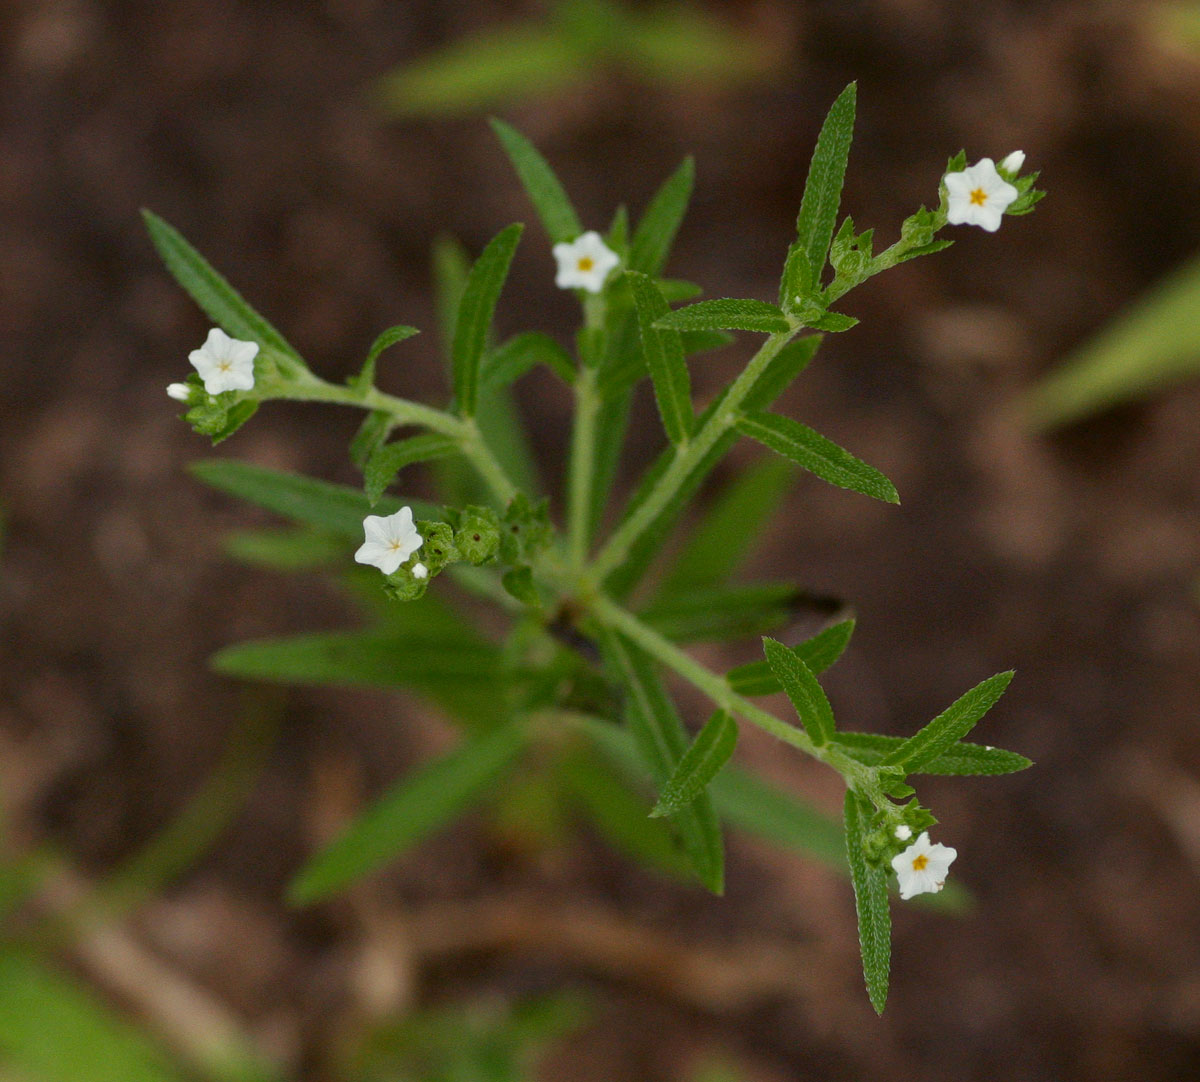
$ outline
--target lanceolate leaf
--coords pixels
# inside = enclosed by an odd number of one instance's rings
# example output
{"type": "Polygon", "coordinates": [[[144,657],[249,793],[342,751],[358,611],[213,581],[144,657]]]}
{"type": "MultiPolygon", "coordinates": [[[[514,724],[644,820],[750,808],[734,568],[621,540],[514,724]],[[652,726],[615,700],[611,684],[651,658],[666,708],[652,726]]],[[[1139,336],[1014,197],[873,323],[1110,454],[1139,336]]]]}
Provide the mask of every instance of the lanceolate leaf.
{"type": "Polygon", "coordinates": [[[515,760],[527,741],[523,724],[510,723],[483,734],[466,738],[458,748],[400,781],[332,843],[309,862],[289,887],[289,900],[296,905],[308,905],[334,895],[399,856],[464,813],[486,793],[495,779],[515,760]]]}
{"type": "Polygon", "coordinates": [[[574,240],[583,231],[581,223],[565,191],[546,160],[527,138],[502,120],[492,118],[491,125],[509,157],[530,199],[552,242],[556,243],[574,240]]]}
{"type": "Polygon", "coordinates": [[[742,434],[755,439],[829,483],[890,503],[899,503],[899,498],[893,485],[883,474],[808,427],[788,417],[764,412],[746,414],[738,423],[737,428],[742,434]]]}
{"type": "Polygon", "coordinates": [[[523,228],[519,223],[506,228],[489,243],[468,274],[458,311],[452,348],[454,387],[458,408],[463,416],[473,416],[476,408],[480,366],[495,309],[523,228]]]}
{"type": "Polygon", "coordinates": [[[691,433],[694,417],[690,394],[690,379],[678,331],[657,329],[655,322],[668,311],[667,303],[651,278],[631,271],[628,275],[637,308],[643,351],[650,374],[664,428],[671,442],[677,445],[685,441],[691,433]]]}
{"type": "Polygon", "coordinates": [[[847,854],[855,896],[865,981],[870,1000],[877,1013],[882,1014],[886,1003],[889,981],[891,928],[886,867],[868,863],[865,853],[866,816],[869,812],[853,792],[847,791],[845,799],[845,829],[847,854]]]}
{"type": "Polygon", "coordinates": [[[452,438],[436,433],[425,433],[382,446],[371,456],[364,471],[365,491],[371,505],[375,506],[401,469],[412,464],[444,457],[459,452],[459,443],[452,438]]]}
{"type": "Polygon", "coordinates": [[[743,330],[767,333],[787,333],[791,328],[791,324],[778,307],[758,300],[722,298],[700,302],[674,311],[656,321],[655,327],[679,330],[743,330]]]}
{"type": "Polygon", "coordinates": [[[822,335],[808,335],[791,341],[770,361],[753,385],[743,401],[743,409],[747,411],[767,410],[809,364],[815,355],[822,341],[822,335]]]}
{"type": "MultiPolygon", "coordinates": [[[[189,469],[198,479],[212,487],[297,522],[321,528],[350,539],[363,540],[363,518],[372,513],[387,515],[399,510],[400,502],[389,498],[382,499],[373,511],[364,493],[358,490],[283,471],[274,470],[235,460],[207,459],[190,464],[189,469]]],[[[439,515],[438,509],[420,501],[407,500],[416,518],[437,519],[439,515]]]]}
{"type": "Polygon", "coordinates": [[[378,357],[388,348],[420,333],[418,329],[410,326],[397,325],[387,329],[376,338],[369,351],[360,374],[355,379],[355,385],[365,390],[374,384],[378,357]]]}
{"type": "Polygon", "coordinates": [[[919,772],[962,740],[1003,694],[1014,676],[1011,670],[985,680],[962,696],[913,736],[906,740],[882,760],[884,765],[899,765],[909,772],[919,772]]]}
{"type": "MultiPolygon", "coordinates": [[[[627,694],[627,721],[635,743],[655,782],[661,787],[672,777],[687,748],[686,732],[671,701],[662,686],[652,660],[630,642],[615,634],[605,637],[605,648],[611,660],[620,671],[627,694]]],[[[724,888],[724,848],[719,821],[707,796],[702,794],[674,816],[685,848],[700,879],[711,892],[721,894],[724,888]]]]}
{"type": "MultiPolygon", "coordinates": [[[[1033,765],[1032,761],[1020,754],[1003,749],[960,741],[935,758],[926,762],[913,772],[932,775],[1001,775],[1021,771],[1033,765]]],[[[872,733],[854,732],[839,732],[835,737],[836,742],[846,747],[854,757],[869,765],[877,765],[904,744],[905,738],[872,733]]]]}
{"type": "Polygon", "coordinates": [[[656,194],[636,227],[631,243],[628,268],[654,277],[662,272],[688,205],[694,184],[694,160],[689,156],[664,183],[656,194]]]}
{"type": "MultiPolygon", "coordinates": [[[[856,622],[850,618],[825,629],[811,638],[791,648],[815,676],[832,666],[841,656],[849,642],[856,622]]],[[[783,688],[766,660],[737,667],[727,674],[727,679],[733,691],[744,696],[759,696],[779,693],[783,688]]]]}
{"type": "Polygon", "coordinates": [[[856,84],[850,83],[834,102],[823,124],[811,162],[797,222],[797,239],[789,256],[785,271],[781,302],[785,309],[793,307],[797,299],[818,289],[835,228],[854,125],[856,105],[856,84]]]}
{"type": "Polygon", "coordinates": [[[537,332],[524,332],[509,339],[501,345],[487,353],[482,363],[480,377],[481,389],[505,386],[515,381],[539,363],[544,364],[568,384],[574,383],[575,369],[568,353],[555,341],[547,335],[537,332]]]}
{"type": "Polygon", "coordinates": [[[833,713],[823,690],[812,672],[798,655],[776,640],[764,638],[763,643],[767,661],[774,675],[790,699],[805,730],[818,747],[828,743],[834,734],[835,728],[833,713]]]}
{"type": "Polygon", "coordinates": [[[733,754],[736,746],[738,732],[736,724],[731,715],[724,711],[717,711],[701,730],[676,767],[671,777],[661,790],[658,803],[651,812],[651,817],[670,815],[687,806],[701,794],[733,754]]]}
{"type": "Polygon", "coordinates": [[[209,317],[230,335],[239,339],[253,341],[298,363],[303,363],[298,353],[269,322],[259,315],[177,230],[145,208],[142,213],[152,241],[170,272],[209,317]]]}
{"type": "Polygon", "coordinates": [[[786,582],[778,583],[699,587],[655,602],[639,614],[645,622],[675,642],[687,642],[738,639],[772,630],[788,622],[809,595],[786,582]]]}

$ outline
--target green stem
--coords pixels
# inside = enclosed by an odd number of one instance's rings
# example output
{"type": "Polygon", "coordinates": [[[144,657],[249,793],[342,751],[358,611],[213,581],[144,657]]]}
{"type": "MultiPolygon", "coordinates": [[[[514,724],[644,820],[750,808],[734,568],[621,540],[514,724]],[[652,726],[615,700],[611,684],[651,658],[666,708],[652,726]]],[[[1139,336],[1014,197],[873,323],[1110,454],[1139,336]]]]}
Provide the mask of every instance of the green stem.
{"type": "Polygon", "coordinates": [[[817,746],[803,729],[785,722],[732,690],[724,677],[713,672],[682,651],[677,646],[622,607],[603,595],[598,595],[590,600],[589,611],[598,622],[623,635],[702,692],[717,706],[748,721],[771,735],[826,764],[842,775],[847,785],[882,810],[888,802],[882,792],[876,770],[859,762],[833,744],[817,746]]]}
{"type": "Polygon", "coordinates": [[[716,443],[735,426],[740,417],[740,407],[767,366],[797,333],[796,329],[770,336],[728,390],[722,405],[678,452],[642,504],[621,525],[613,534],[586,571],[595,589],[625,560],[637,540],[656,520],[697,465],[701,463],[716,443]]]}
{"type": "Polygon", "coordinates": [[[585,564],[590,541],[591,495],[594,482],[596,439],[596,423],[600,402],[596,389],[595,368],[583,367],[579,373],[575,385],[576,407],[571,449],[568,500],[568,557],[570,566],[580,572],[585,564]]]}
{"type": "Polygon", "coordinates": [[[397,425],[417,425],[457,440],[465,457],[471,462],[502,505],[508,504],[517,494],[517,489],[483,439],[474,418],[461,418],[447,412],[384,393],[373,387],[363,391],[353,387],[329,383],[314,376],[307,379],[291,381],[281,385],[277,394],[272,388],[269,396],[297,401],[316,401],[347,405],[373,411],[390,413],[397,425]]]}

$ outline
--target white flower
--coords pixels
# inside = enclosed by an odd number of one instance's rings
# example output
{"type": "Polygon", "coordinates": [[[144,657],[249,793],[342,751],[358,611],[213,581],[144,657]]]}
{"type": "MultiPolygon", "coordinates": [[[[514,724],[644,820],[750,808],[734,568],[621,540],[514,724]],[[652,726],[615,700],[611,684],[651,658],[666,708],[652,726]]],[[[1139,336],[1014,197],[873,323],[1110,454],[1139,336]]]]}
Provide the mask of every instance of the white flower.
{"type": "Polygon", "coordinates": [[[906,824],[900,824],[895,828],[894,835],[897,840],[906,841],[912,837],[912,829],[906,824]]]}
{"type": "Polygon", "coordinates": [[[952,225],[965,224],[977,225],[989,232],[994,232],[999,228],[1004,211],[1018,196],[1017,188],[1002,178],[990,157],[984,159],[960,172],[947,173],[944,178],[948,194],[948,208],[947,221],[952,225]]]}
{"type": "Polygon", "coordinates": [[[556,285],[561,288],[582,288],[592,293],[600,293],[609,274],[620,262],[619,256],[608,247],[596,231],[587,231],[571,243],[559,243],[554,246],[553,253],[558,263],[556,285]]]}
{"type": "Polygon", "coordinates": [[[167,395],[174,400],[182,402],[187,402],[190,394],[190,389],[187,384],[175,382],[168,385],[166,389],[167,395]]]}
{"type": "Polygon", "coordinates": [[[213,395],[232,390],[252,390],[255,381],[253,361],[260,349],[257,343],[233,339],[218,328],[212,328],[203,346],[189,354],[189,360],[203,379],[205,390],[213,395]]]}
{"type": "Polygon", "coordinates": [[[411,570],[414,577],[418,579],[424,579],[428,577],[428,569],[423,563],[419,562],[414,564],[411,570]]]}
{"type": "Polygon", "coordinates": [[[406,506],[391,516],[367,516],[364,520],[365,543],[355,552],[355,562],[376,566],[385,574],[392,574],[422,545],[423,539],[414,526],[411,508],[406,506]]]}
{"type": "Polygon", "coordinates": [[[998,169],[1011,175],[1015,175],[1019,173],[1025,161],[1026,156],[1024,150],[1015,150],[1005,157],[999,164],[998,169]]]}
{"type": "Polygon", "coordinates": [[[920,893],[936,893],[942,890],[950,865],[956,859],[957,851],[944,845],[930,843],[928,832],[922,832],[916,841],[891,861],[898,878],[901,899],[907,900],[920,893]]]}

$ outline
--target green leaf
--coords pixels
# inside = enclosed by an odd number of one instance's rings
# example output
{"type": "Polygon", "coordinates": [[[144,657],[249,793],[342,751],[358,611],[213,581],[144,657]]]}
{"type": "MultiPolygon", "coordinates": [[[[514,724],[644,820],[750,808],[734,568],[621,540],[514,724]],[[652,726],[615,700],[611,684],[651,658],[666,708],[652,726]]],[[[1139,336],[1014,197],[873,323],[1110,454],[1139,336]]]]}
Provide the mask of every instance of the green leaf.
{"type": "Polygon", "coordinates": [[[786,333],[792,329],[789,320],[777,306],[753,299],[720,298],[701,302],[671,312],[657,320],[654,325],[658,329],[691,330],[746,330],[773,334],[786,333]]]}
{"type": "Polygon", "coordinates": [[[439,234],[434,240],[431,251],[431,266],[435,305],[441,347],[448,363],[452,361],[452,350],[456,319],[471,264],[469,253],[458,239],[448,234],[439,234]]]}
{"type": "Polygon", "coordinates": [[[398,857],[457,818],[487,794],[494,782],[515,760],[527,742],[524,724],[508,723],[482,735],[465,739],[456,749],[420,769],[389,789],[384,796],[349,826],[343,834],[309,861],[288,888],[289,903],[304,906],[329,898],[398,857]]]}
{"type": "MultiPolygon", "coordinates": [[[[829,668],[838,660],[850,641],[855,625],[854,619],[848,619],[832,626],[791,648],[815,676],[829,668]]],[[[772,671],[768,661],[759,661],[736,667],[726,675],[732,690],[741,695],[750,697],[774,694],[782,691],[782,686],[772,671]]]]}
{"type": "MultiPolygon", "coordinates": [[[[207,459],[191,463],[189,471],[205,484],[294,521],[323,529],[347,538],[361,540],[363,536],[363,520],[372,510],[364,493],[346,486],[336,485],[300,475],[261,467],[231,459],[207,459]]],[[[416,518],[437,518],[438,510],[422,502],[409,500],[416,518]]],[[[384,498],[376,511],[385,515],[393,513],[401,506],[399,501],[384,498]]]]}
{"type": "Polygon", "coordinates": [[[736,341],[735,336],[727,332],[721,331],[687,331],[680,334],[685,356],[689,357],[724,348],[736,341]]]}
{"type": "Polygon", "coordinates": [[[180,1082],[188,1075],[172,1063],[164,1048],[123,1019],[74,978],[39,961],[30,951],[16,947],[0,948],[0,1060],[6,1076],[34,1082],[180,1082]]]}
{"type": "MultiPolygon", "coordinates": [[[[604,641],[604,647],[611,661],[621,673],[627,698],[627,724],[643,760],[660,790],[673,775],[687,748],[687,734],[674,706],[661,683],[652,660],[633,644],[616,634],[609,634],[604,641]]],[[[724,849],[719,820],[708,797],[702,794],[675,815],[685,849],[699,878],[712,893],[721,894],[724,888],[724,849]]]]}
{"type": "Polygon", "coordinates": [[[184,417],[196,432],[210,437],[214,446],[229,438],[256,413],[259,405],[257,400],[245,400],[227,403],[219,399],[214,402],[193,406],[184,417]]]}
{"type": "Polygon", "coordinates": [[[662,272],[687,209],[694,185],[694,160],[689,156],[662,185],[643,214],[633,235],[628,262],[629,269],[655,277],[662,272]]]}
{"type": "Polygon", "coordinates": [[[805,730],[818,748],[829,742],[835,731],[834,717],[829,703],[816,677],[800,657],[781,643],[765,636],[763,642],[766,658],[771,670],[792,703],[805,730]]]}
{"type": "Polygon", "coordinates": [[[679,333],[674,330],[664,330],[656,328],[656,321],[669,310],[665,300],[652,279],[637,272],[628,272],[627,278],[631,285],[638,315],[643,352],[653,385],[660,415],[668,437],[675,446],[686,441],[692,430],[694,417],[690,394],[690,379],[679,333]]]}
{"type": "Polygon", "coordinates": [[[303,527],[287,527],[278,529],[241,530],[228,533],[223,540],[224,551],[232,558],[244,564],[285,572],[292,572],[327,567],[344,562],[347,557],[348,544],[346,538],[303,527]]]}
{"type": "Polygon", "coordinates": [[[493,117],[490,122],[493,130],[507,153],[552,243],[572,241],[583,232],[582,224],[562,185],[545,159],[529,140],[509,124],[493,117]]]}
{"type": "Polygon", "coordinates": [[[477,402],[480,364],[485,350],[494,312],[523,229],[523,225],[515,224],[506,228],[490,242],[473,265],[467,277],[458,311],[452,348],[454,387],[459,412],[464,416],[474,416],[477,402]]]}
{"type": "Polygon", "coordinates": [[[810,166],[797,222],[797,239],[789,253],[781,290],[781,305],[788,311],[797,303],[797,298],[812,294],[818,290],[835,228],[854,125],[856,106],[856,83],[850,83],[830,107],[819,135],[810,166]]]}
{"type": "Polygon", "coordinates": [[[1003,694],[1015,674],[1010,670],[996,675],[982,682],[962,696],[943,712],[885,757],[881,765],[898,765],[910,773],[920,772],[922,768],[938,759],[966,736],[1003,694]]]}
{"type": "Polygon", "coordinates": [[[860,322],[857,318],[831,311],[826,311],[811,320],[806,320],[806,325],[813,329],[825,332],[837,333],[848,331],[860,322]]]}
{"type": "Polygon", "coordinates": [[[375,85],[375,97],[384,113],[401,117],[447,117],[468,115],[562,92],[588,78],[589,66],[572,43],[559,32],[536,24],[499,29],[459,40],[445,48],[423,56],[388,73],[375,85]]]}
{"type": "MultiPolygon", "coordinates": [[[[959,741],[935,758],[924,763],[914,773],[961,776],[972,775],[995,776],[1018,772],[1033,765],[1032,761],[1020,754],[1003,749],[959,741]]],[[[905,738],[864,732],[839,732],[834,739],[849,750],[856,759],[868,765],[877,765],[898,749],[906,742],[905,738]]]]}
{"type": "Polygon", "coordinates": [[[350,459],[360,470],[364,469],[372,454],[382,446],[395,425],[395,418],[390,412],[382,410],[368,412],[351,442],[350,451],[350,459]]]}
{"type": "Polygon", "coordinates": [[[505,571],[502,580],[502,584],[504,588],[512,597],[525,604],[535,607],[541,607],[541,599],[533,580],[532,570],[527,564],[505,571]]]}
{"type": "Polygon", "coordinates": [[[420,333],[418,329],[410,326],[396,325],[385,330],[377,337],[370,348],[366,359],[359,375],[350,381],[352,385],[365,391],[374,385],[378,358],[388,348],[420,333]]]}
{"type": "Polygon", "coordinates": [[[412,464],[449,456],[460,452],[459,441],[438,433],[424,433],[382,446],[371,456],[364,471],[364,480],[366,496],[372,507],[376,505],[402,468],[412,464]]]}
{"type": "Polygon", "coordinates": [[[787,582],[729,586],[725,585],[697,587],[684,593],[658,599],[639,614],[642,620],[668,638],[679,643],[735,639],[761,634],[789,622],[807,594],[787,582]]]}
{"type": "Polygon", "coordinates": [[[256,342],[265,349],[270,349],[302,365],[302,360],[296,351],[270,323],[260,316],[176,229],[147,209],[143,209],[142,214],[152,242],[171,274],[207,315],[232,337],[256,342]]]}
{"type": "Polygon", "coordinates": [[[804,371],[815,355],[823,339],[822,335],[810,335],[794,339],[782,348],[767,365],[754,383],[743,401],[742,409],[746,411],[767,410],[795,379],[804,371]]]}
{"type": "MultiPolygon", "coordinates": [[[[230,677],[294,685],[411,689],[440,703],[450,714],[480,724],[499,721],[506,710],[502,692],[505,684],[499,651],[494,646],[462,637],[438,634],[427,637],[408,631],[382,630],[327,632],[246,642],[221,649],[209,661],[214,670],[230,677]]],[[[407,602],[404,607],[416,607],[424,602],[407,602]]]]}
{"type": "MultiPolygon", "coordinates": [[[[648,802],[643,794],[633,791],[601,756],[569,756],[560,766],[560,773],[571,794],[602,838],[615,848],[641,863],[680,879],[687,879],[693,874],[691,861],[680,848],[667,824],[647,821],[648,802]]],[[[624,735],[614,726],[609,726],[619,735],[624,735]]]]}
{"type": "Polygon", "coordinates": [[[893,485],[884,475],[812,429],[788,417],[765,412],[747,413],[738,421],[737,428],[739,432],[758,441],[829,483],[886,502],[898,504],[899,498],[893,485]]]}
{"type": "Polygon", "coordinates": [[[575,379],[575,368],[569,354],[556,341],[541,332],[524,332],[509,339],[500,346],[488,352],[482,363],[480,375],[480,390],[508,385],[518,379],[539,363],[544,364],[568,384],[573,384],[575,379]]]}
{"type": "MultiPolygon", "coordinates": [[[[492,452],[506,474],[520,490],[532,494],[540,491],[541,485],[527,430],[518,411],[510,388],[501,386],[481,388],[475,419],[484,443],[492,452]]],[[[476,503],[491,504],[495,498],[480,475],[478,496],[472,497],[476,503]]]]}
{"type": "Polygon", "coordinates": [[[670,778],[661,790],[658,802],[650,813],[652,818],[672,815],[691,804],[703,792],[733,754],[737,743],[738,729],[733,717],[725,711],[717,711],[703,727],[679,762],[670,778]]]}
{"type": "Polygon", "coordinates": [[[846,847],[855,897],[865,981],[870,1000],[877,1013],[882,1015],[886,1002],[890,974],[891,930],[887,871],[883,866],[868,863],[865,853],[866,817],[869,811],[855,794],[848,790],[845,799],[845,821],[846,847]]]}
{"type": "Polygon", "coordinates": [[[717,585],[727,580],[743,561],[751,545],[764,534],[768,520],[778,508],[784,493],[793,481],[795,472],[791,464],[778,458],[767,458],[753,465],[732,482],[699,522],[690,530],[685,546],[676,557],[659,590],[659,597],[664,598],[700,587],[717,585]]]}

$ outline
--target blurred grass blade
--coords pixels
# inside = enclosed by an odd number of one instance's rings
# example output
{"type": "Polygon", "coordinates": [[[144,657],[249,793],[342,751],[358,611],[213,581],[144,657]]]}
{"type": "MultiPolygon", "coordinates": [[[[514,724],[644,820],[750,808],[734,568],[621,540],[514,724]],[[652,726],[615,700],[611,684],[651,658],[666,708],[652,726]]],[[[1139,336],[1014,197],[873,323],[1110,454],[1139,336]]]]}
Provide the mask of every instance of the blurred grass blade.
{"type": "MultiPolygon", "coordinates": [[[[662,787],[670,779],[686,752],[688,742],[686,731],[655,670],[653,661],[639,649],[619,635],[609,634],[603,643],[610,659],[622,676],[627,696],[627,722],[635,743],[657,786],[662,787]]],[[[707,795],[702,794],[675,815],[685,848],[700,879],[712,893],[721,894],[724,888],[724,849],[719,820],[707,795]]]]}
{"type": "Polygon", "coordinates": [[[480,376],[480,391],[495,387],[507,386],[518,379],[539,363],[543,364],[568,384],[573,384],[575,379],[575,368],[570,356],[555,340],[540,332],[525,332],[514,336],[486,354],[482,364],[480,376]]]}
{"type": "Polygon", "coordinates": [[[666,263],[685,214],[693,191],[695,171],[694,160],[689,156],[662,185],[640,219],[632,237],[627,268],[655,277],[661,274],[666,263]]]}
{"type": "Polygon", "coordinates": [[[149,210],[143,209],[142,214],[152,241],[170,273],[208,316],[232,337],[256,342],[265,349],[270,349],[303,366],[302,358],[274,327],[254,310],[226,280],[186,240],[175,228],[149,210]]]}
{"type": "Polygon", "coordinates": [[[680,331],[725,330],[746,330],[772,334],[789,332],[791,325],[778,306],[751,299],[720,298],[701,302],[670,312],[656,321],[655,326],[660,329],[668,328],[680,331]]]}
{"type": "Polygon", "coordinates": [[[360,470],[364,469],[371,455],[385,443],[395,425],[395,419],[388,411],[377,410],[367,413],[351,442],[349,450],[351,460],[360,470]]]}
{"type": "Polygon", "coordinates": [[[795,614],[798,605],[810,595],[785,582],[775,583],[701,587],[657,601],[639,613],[640,619],[675,642],[720,641],[758,635],[788,623],[795,614]]]}
{"type": "Polygon", "coordinates": [[[116,1014],[75,979],[40,962],[33,954],[17,947],[0,948],[0,1063],[23,1082],[184,1082],[189,1076],[173,1063],[161,1046],[116,1014]]]}
{"type": "Polygon", "coordinates": [[[505,122],[494,117],[490,123],[519,177],[552,243],[572,241],[583,232],[582,224],[570,200],[550,165],[529,139],[505,122]]]}
{"type": "Polygon", "coordinates": [[[364,470],[364,485],[366,497],[373,508],[378,504],[385,491],[393,482],[401,469],[409,465],[440,458],[459,453],[460,445],[456,439],[437,433],[424,433],[381,446],[372,454],[364,470]]]}
{"type": "MultiPolygon", "coordinates": [[[[817,675],[831,667],[841,656],[849,642],[856,622],[850,619],[836,624],[791,648],[813,674],[817,675]]],[[[766,660],[740,666],[730,671],[727,676],[731,689],[743,696],[761,696],[779,693],[783,688],[766,660]]]]}
{"type": "Polygon", "coordinates": [[[1058,427],[1134,398],[1140,398],[1179,381],[1200,375],[1200,257],[1193,259],[1145,293],[1032,388],[1025,398],[1025,412],[1034,426],[1043,430],[1058,427]]]}
{"type": "Polygon", "coordinates": [[[420,769],[394,786],[338,838],[309,861],[289,887],[288,898],[293,905],[310,905],[336,894],[400,856],[434,832],[449,824],[485,795],[494,781],[517,757],[527,740],[524,724],[512,722],[486,733],[465,739],[458,748],[420,769]]]}
{"type": "Polygon", "coordinates": [[[552,28],[525,26],[497,30],[465,39],[393,70],[377,82],[376,96],[383,111],[399,117],[446,117],[472,114],[561,91],[587,77],[589,68],[572,43],[552,28]]]}
{"type": "MultiPolygon", "coordinates": [[[[971,775],[994,776],[1018,772],[1033,765],[1032,761],[1020,754],[1003,749],[963,742],[953,745],[935,758],[924,763],[913,773],[962,776],[971,775]]],[[[856,759],[869,765],[877,765],[907,742],[905,738],[864,732],[840,732],[834,737],[836,742],[847,748],[856,759]]]]}
{"type": "MultiPolygon", "coordinates": [[[[511,391],[508,387],[496,386],[480,389],[475,419],[484,443],[492,452],[506,474],[522,492],[533,495],[541,491],[541,483],[527,427],[522,421],[511,391]]],[[[491,504],[497,499],[480,477],[476,502],[491,504]]]]}
{"type": "Polygon", "coordinates": [[[763,536],[770,518],[778,508],[785,492],[795,478],[795,468],[786,460],[770,457],[751,466],[728,486],[701,520],[690,531],[684,547],[674,560],[659,590],[659,597],[664,598],[700,587],[719,585],[727,580],[743,561],[751,545],[763,536]]]}
{"type": "Polygon", "coordinates": [[[661,790],[658,802],[650,813],[652,818],[674,814],[690,804],[703,792],[733,754],[737,743],[738,728],[731,715],[724,711],[717,711],[699,732],[676,767],[673,774],[661,790]]]}
{"type": "Polygon", "coordinates": [[[283,572],[294,572],[325,568],[344,563],[349,555],[350,543],[343,537],[304,527],[285,527],[273,529],[239,530],[228,533],[222,540],[224,551],[232,559],[245,565],[283,572]]]}
{"type": "Polygon", "coordinates": [[[742,33],[727,23],[711,17],[695,4],[655,5],[641,9],[631,18],[626,44],[629,53],[628,60],[650,83],[683,86],[728,87],[762,81],[786,54],[786,48],[762,35],[751,32],[742,33]]]}
{"type": "Polygon", "coordinates": [[[835,725],[832,709],[818,680],[796,653],[774,639],[764,637],[763,644],[767,661],[774,675],[791,701],[806,732],[818,747],[827,744],[834,735],[835,725]]]}
{"type": "Polygon", "coordinates": [[[1014,671],[1006,671],[990,677],[963,695],[944,711],[885,757],[883,765],[899,765],[909,772],[920,772],[923,767],[934,761],[965,737],[999,699],[1007,688],[1014,675],[1014,671]]]}
{"type": "Polygon", "coordinates": [[[899,498],[891,481],[879,471],[858,459],[843,448],[789,417],[765,412],[746,414],[737,424],[738,431],[790,459],[828,483],[889,503],[899,503],[899,498]]]}
{"type": "Polygon", "coordinates": [[[440,234],[435,238],[431,252],[431,265],[435,307],[441,347],[448,366],[452,364],[452,351],[456,318],[471,265],[469,253],[458,239],[448,234],[440,234]]]}
{"type": "Polygon", "coordinates": [[[882,1014],[886,1003],[890,973],[891,929],[888,890],[888,873],[886,867],[868,863],[865,856],[866,828],[864,817],[869,811],[852,791],[847,790],[845,801],[845,822],[846,848],[855,897],[865,981],[871,1003],[878,1014],[882,1014]]]}
{"type": "Polygon", "coordinates": [[[854,125],[856,106],[856,83],[850,83],[833,103],[823,123],[811,162],[797,222],[797,238],[789,254],[784,274],[780,302],[785,311],[796,306],[797,298],[810,295],[818,290],[835,228],[854,125]]]}
{"type": "Polygon", "coordinates": [[[458,309],[452,346],[454,391],[459,412],[466,417],[474,416],[477,403],[480,366],[490,332],[493,315],[523,229],[522,225],[514,223],[491,240],[472,267],[467,277],[458,309]]]}
{"type": "MultiPolygon", "coordinates": [[[[232,459],[206,459],[192,463],[188,468],[194,476],[209,486],[296,522],[316,527],[350,539],[362,540],[364,518],[371,513],[389,515],[401,507],[400,501],[383,498],[374,512],[364,493],[358,490],[283,471],[275,470],[232,459]]],[[[417,518],[434,519],[440,517],[437,509],[422,501],[406,501],[417,518]]]]}
{"type": "Polygon", "coordinates": [[[679,331],[658,329],[655,322],[669,311],[668,305],[652,279],[637,272],[629,272],[627,278],[631,286],[638,315],[643,353],[650,375],[664,429],[671,442],[677,445],[687,440],[693,429],[694,417],[690,389],[690,379],[679,331]]]}

